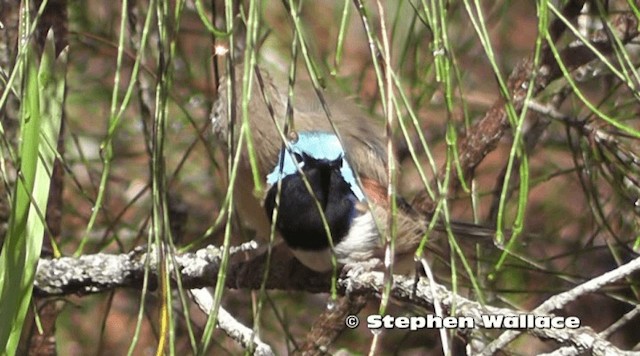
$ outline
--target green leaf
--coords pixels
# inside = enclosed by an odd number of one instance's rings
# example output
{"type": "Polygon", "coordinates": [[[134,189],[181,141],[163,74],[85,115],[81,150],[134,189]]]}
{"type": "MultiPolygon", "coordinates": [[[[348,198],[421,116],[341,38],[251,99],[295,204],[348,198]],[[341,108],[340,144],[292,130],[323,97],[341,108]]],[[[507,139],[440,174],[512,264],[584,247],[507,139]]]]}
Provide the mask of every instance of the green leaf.
{"type": "Polygon", "coordinates": [[[51,31],[47,37],[39,69],[32,49],[26,49],[23,88],[21,95],[21,144],[19,154],[19,173],[15,188],[13,210],[10,218],[8,232],[0,258],[0,318],[3,322],[0,326],[0,349],[4,349],[4,354],[15,354],[19,342],[26,313],[30,303],[34,278],[40,254],[45,227],[44,213],[46,209],[58,138],[60,131],[64,97],[67,54],[66,48],[56,60],[53,37],[51,31]]]}

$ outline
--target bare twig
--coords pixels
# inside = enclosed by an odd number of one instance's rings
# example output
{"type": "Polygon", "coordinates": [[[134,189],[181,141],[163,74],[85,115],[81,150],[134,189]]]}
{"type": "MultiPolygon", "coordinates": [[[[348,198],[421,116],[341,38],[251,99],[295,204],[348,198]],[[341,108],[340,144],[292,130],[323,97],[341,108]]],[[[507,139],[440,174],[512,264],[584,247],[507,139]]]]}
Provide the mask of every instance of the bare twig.
{"type": "MultiPolygon", "coordinates": [[[[537,308],[533,310],[533,313],[546,314],[554,310],[559,310],[569,303],[575,301],[581,296],[598,291],[605,286],[619,280],[629,276],[634,272],[640,269],[640,258],[636,258],[630,262],[600,276],[592,279],[570,290],[553,296],[548,299],[537,308]]],[[[517,331],[507,331],[491,344],[487,348],[484,353],[490,355],[501,349],[518,336],[521,333],[517,331]]]]}
{"type": "Polygon", "coordinates": [[[611,325],[606,329],[598,334],[605,339],[607,339],[613,334],[625,325],[627,324],[640,315],[640,306],[636,306],[635,308],[628,312],[621,318],[611,325]]]}
{"type": "MultiPolygon", "coordinates": [[[[232,339],[236,341],[242,346],[247,349],[252,349],[254,355],[262,356],[275,355],[270,346],[261,341],[257,335],[255,335],[252,329],[247,327],[238,321],[228,312],[223,307],[219,307],[217,321],[218,327],[222,330],[232,339]]],[[[213,298],[210,292],[205,288],[191,289],[190,292],[199,308],[208,315],[213,305],[213,298]]]]}

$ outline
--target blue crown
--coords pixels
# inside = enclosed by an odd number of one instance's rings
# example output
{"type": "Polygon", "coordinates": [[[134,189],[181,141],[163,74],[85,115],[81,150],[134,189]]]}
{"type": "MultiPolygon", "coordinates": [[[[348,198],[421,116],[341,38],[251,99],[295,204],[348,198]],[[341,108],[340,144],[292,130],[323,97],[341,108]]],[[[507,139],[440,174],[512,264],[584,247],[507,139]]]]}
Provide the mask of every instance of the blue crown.
{"type": "MultiPolygon", "coordinates": [[[[298,165],[301,169],[305,162],[297,162],[294,157],[295,154],[305,154],[317,160],[327,160],[332,161],[345,157],[345,152],[338,138],[335,134],[327,132],[298,132],[298,137],[296,142],[288,142],[285,152],[281,152],[277,163],[272,171],[266,176],[268,185],[276,184],[280,180],[287,176],[298,172],[298,165]]],[[[351,187],[351,190],[359,201],[364,201],[365,197],[357,182],[353,171],[347,161],[343,159],[340,171],[343,178],[351,187]]]]}

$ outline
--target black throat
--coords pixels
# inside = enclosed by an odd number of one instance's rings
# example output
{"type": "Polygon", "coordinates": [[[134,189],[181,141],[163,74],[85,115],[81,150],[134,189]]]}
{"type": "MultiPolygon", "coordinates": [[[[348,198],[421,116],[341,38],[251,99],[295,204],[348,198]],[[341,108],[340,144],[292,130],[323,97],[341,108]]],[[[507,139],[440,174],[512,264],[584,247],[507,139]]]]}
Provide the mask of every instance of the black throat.
{"type": "MultiPolygon", "coordinates": [[[[330,246],[324,225],[315,199],[317,199],[326,219],[334,244],[340,242],[348,233],[354,214],[354,209],[356,198],[349,185],[341,175],[342,157],[335,160],[319,160],[304,154],[297,155],[298,161],[304,162],[302,170],[310,185],[313,195],[309,191],[300,172],[286,176],[282,180],[276,227],[289,246],[294,249],[311,250],[322,250],[330,246]]],[[[277,182],[269,189],[265,202],[265,208],[268,218],[272,221],[276,198],[278,191],[277,182]]]]}

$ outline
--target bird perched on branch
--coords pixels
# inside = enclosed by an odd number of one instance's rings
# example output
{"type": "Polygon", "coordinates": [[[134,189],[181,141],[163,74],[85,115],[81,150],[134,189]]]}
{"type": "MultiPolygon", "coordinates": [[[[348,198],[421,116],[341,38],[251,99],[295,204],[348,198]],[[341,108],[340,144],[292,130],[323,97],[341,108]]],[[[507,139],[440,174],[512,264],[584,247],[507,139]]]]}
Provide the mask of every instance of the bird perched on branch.
{"type": "MultiPolygon", "coordinates": [[[[271,222],[275,220],[276,230],[285,241],[297,259],[311,269],[322,272],[332,269],[332,253],[338,263],[347,264],[382,256],[383,236],[387,235],[389,203],[387,195],[387,155],[383,128],[361,112],[357,105],[345,98],[325,96],[336,135],[318,96],[307,83],[295,83],[292,107],[294,127],[286,136],[277,129],[285,127],[288,97],[286,78],[280,79],[257,67],[251,71],[252,88],[248,111],[248,122],[253,141],[259,177],[265,181],[266,191],[261,198],[253,195],[254,187],[248,149],[243,146],[234,193],[236,207],[244,221],[257,232],[258,237],[269,237],[271,222]]],[[[406,209],[400,209],[397,218],[397,234],[396,251],[403,252],[416,247],[427,227],[427,221],[406,209]]],[[[214,133],[223,142],[227,140],[231,116],[226,108],[230,91],[224,83],[219,87],[219,95],[211,114],[214,133]]],[[[240,130],[242,100],[239,94],[232,99],[237,115],[233,139],[237,141],[240,130]]],[[[242,66],[236,66],[235,92],[240,94],[242,86],[242,66]]]]}

